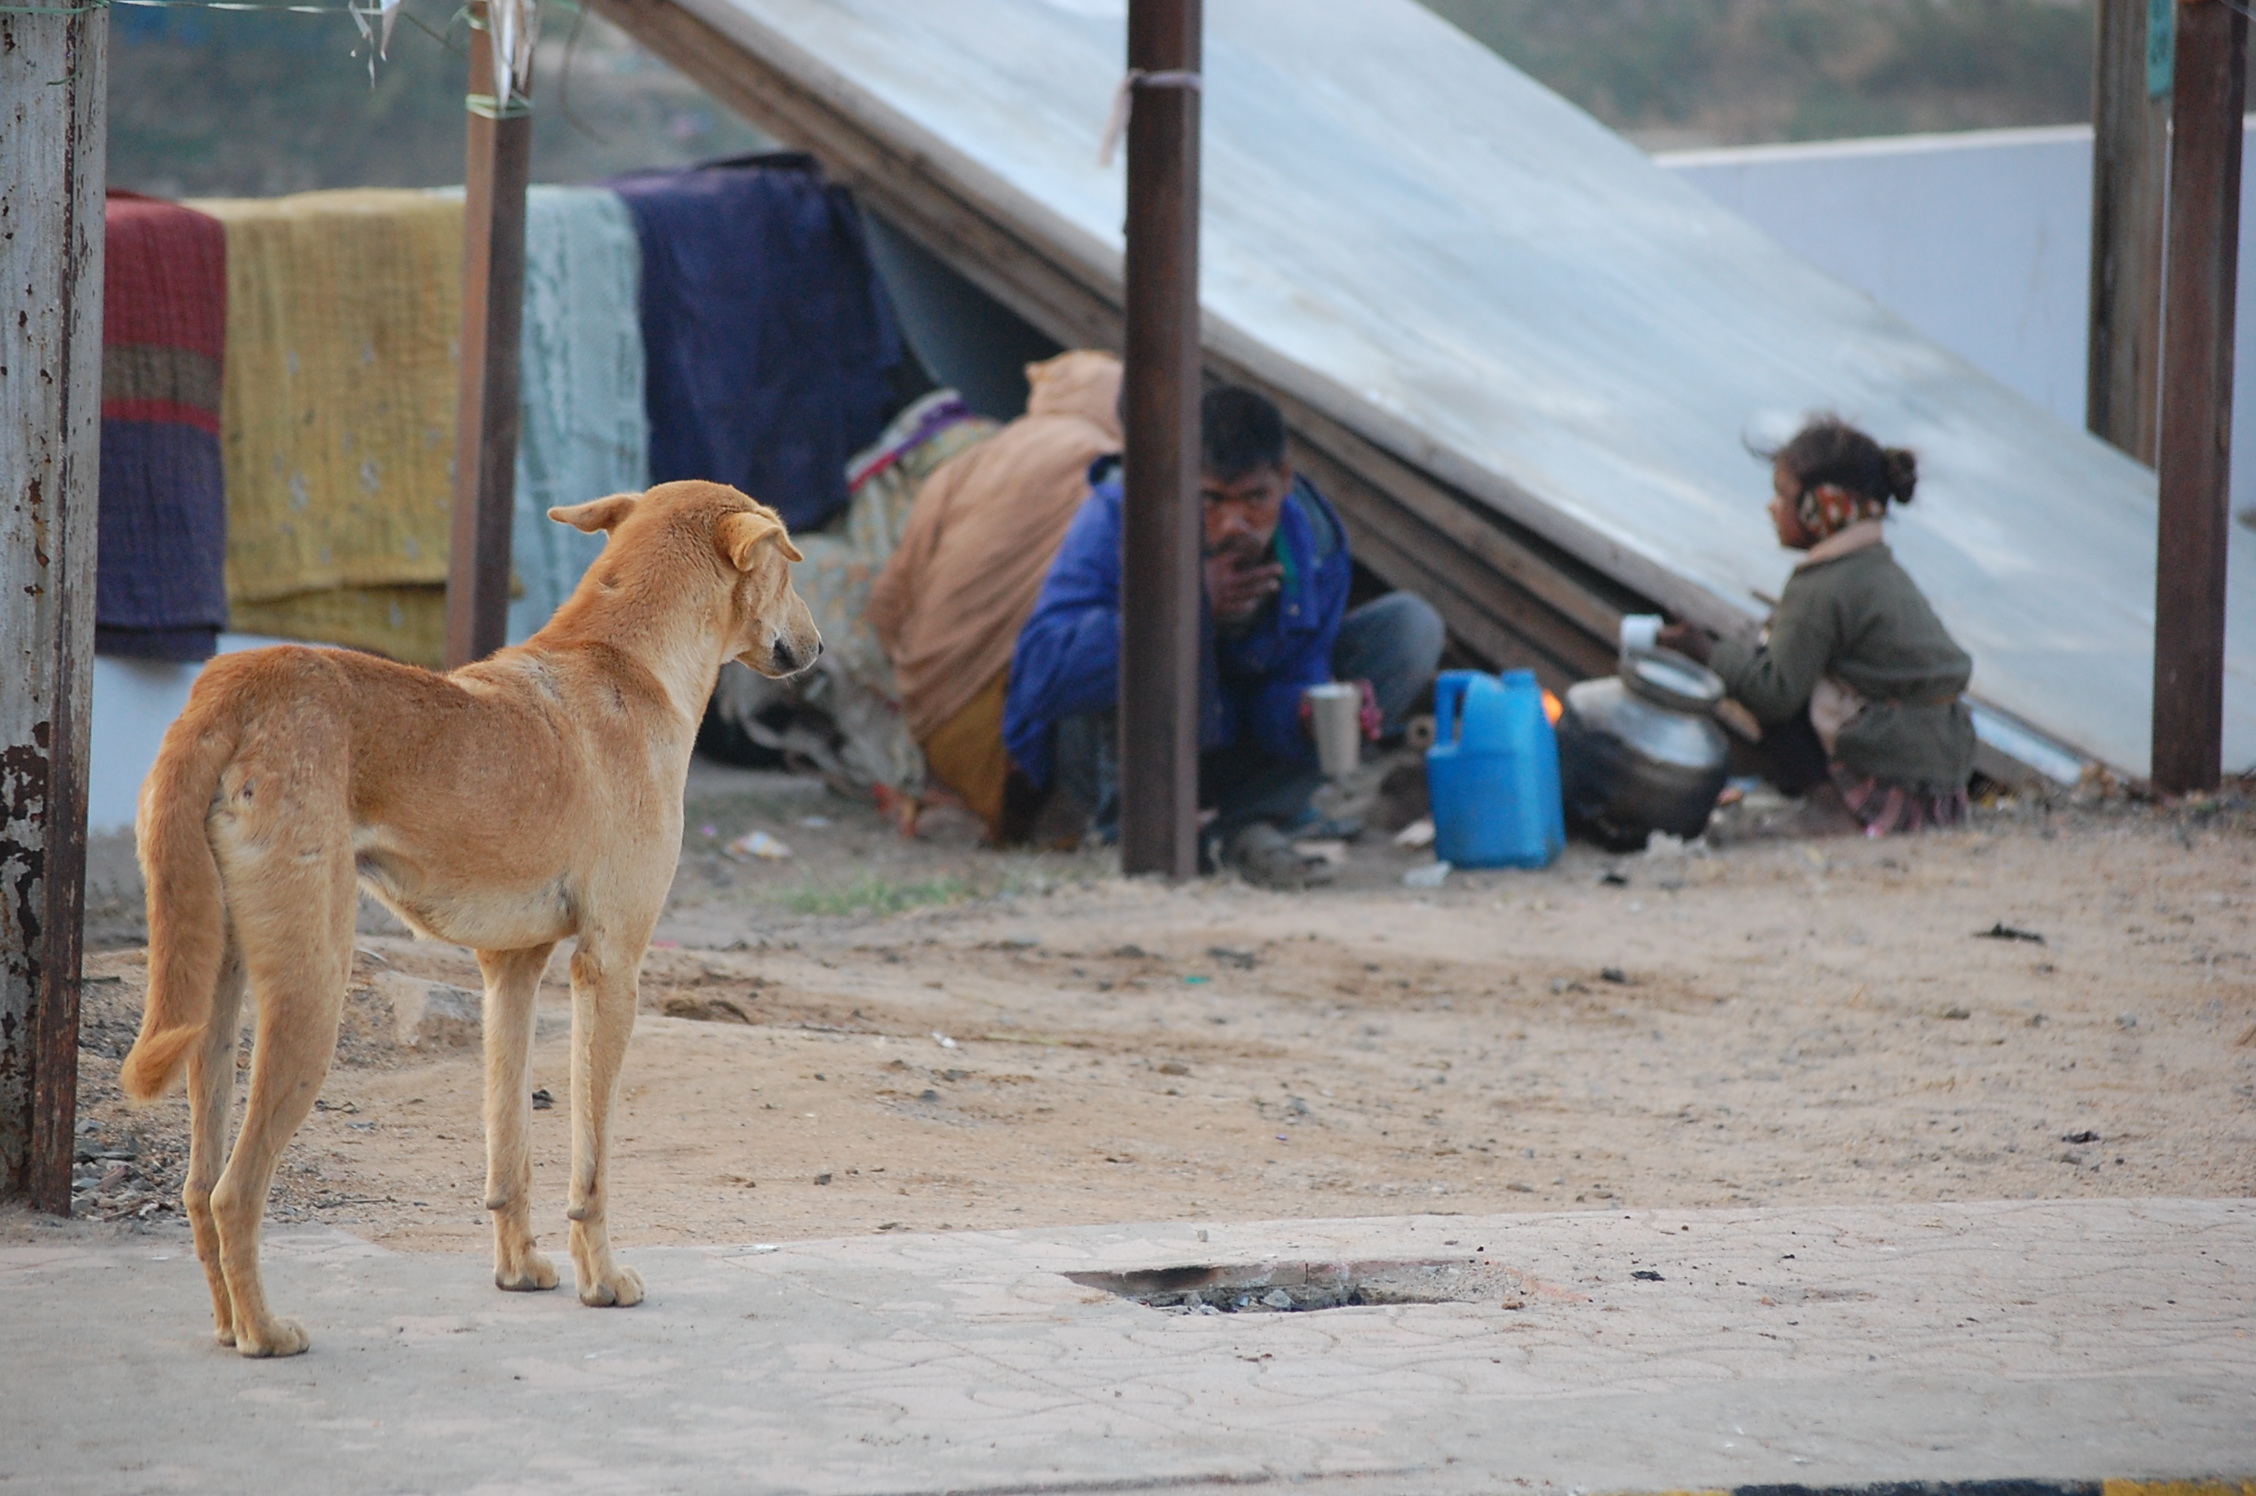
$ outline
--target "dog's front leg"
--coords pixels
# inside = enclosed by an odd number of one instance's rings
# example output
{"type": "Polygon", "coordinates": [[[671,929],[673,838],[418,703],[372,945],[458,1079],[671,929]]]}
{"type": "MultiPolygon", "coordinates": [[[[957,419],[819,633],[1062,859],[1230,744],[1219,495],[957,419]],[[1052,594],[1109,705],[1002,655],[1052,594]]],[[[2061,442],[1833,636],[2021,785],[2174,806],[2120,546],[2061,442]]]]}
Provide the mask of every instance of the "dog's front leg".
{"type": "Polygon", "coordinates": [[[530,1141],[531,1099],[527,1085],[538,985],[554,943],[516,951],[477,953],[485,984],[483,1025],[486,1078],[484,1107],[488,1166],[485,1203],[493,1218],[496,1286],[507,1291],[553,1290],[560,1280],[550,1259],[537,1250],[529,1213],[532,1172],[530,1141]]]}
{"type": "Polygon", "coordinates": [[[570,1245],[581,1301],[590,1306],[631,1306],[643,1300],[644,1286],[637,1272],[614,1262],[608,1239],[606,1186],[612,1121],[621,1070],[634,1021],[642,941],[626,950],[583,930],[571,964],[573,999],[572,1066],[572,1171],[569,1192],[570,1245]]]}

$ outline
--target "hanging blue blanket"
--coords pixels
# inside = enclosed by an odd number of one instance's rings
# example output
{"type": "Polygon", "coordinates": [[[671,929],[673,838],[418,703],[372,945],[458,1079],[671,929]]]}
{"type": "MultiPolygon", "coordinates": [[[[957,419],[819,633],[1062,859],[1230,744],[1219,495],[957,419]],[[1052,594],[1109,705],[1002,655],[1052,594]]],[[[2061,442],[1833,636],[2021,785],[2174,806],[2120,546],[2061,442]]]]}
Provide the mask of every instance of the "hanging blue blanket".
{"type": "Polygon", "coordinates": [[[893,379],[906,357],[890,305],[872,267],[857,207],[845,189],[828,183],[805,154],[779,153],[622,177],[610,183],[634,215],[642,253],[641,301],[652,482],[699,478],[729,483],[777,509],[792,529],[814,528],[845,505],[847,460],[876,437],[899,400],[893,379]]]}

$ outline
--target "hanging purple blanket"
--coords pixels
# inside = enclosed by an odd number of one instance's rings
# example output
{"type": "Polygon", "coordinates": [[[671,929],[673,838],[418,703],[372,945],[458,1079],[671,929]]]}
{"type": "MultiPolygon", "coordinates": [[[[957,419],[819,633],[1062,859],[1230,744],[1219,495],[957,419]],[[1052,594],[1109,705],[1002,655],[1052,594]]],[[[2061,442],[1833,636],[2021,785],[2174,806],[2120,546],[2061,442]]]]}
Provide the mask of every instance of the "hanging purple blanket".
{"type": "Polygon", "coordinates": [[[846,189],[826,182],[807,155],[780,153],[712,163],[685,170],[636,173],[610,182],[634,215],[642,254],[641,296],[652,482],[702,478],[727,483],[776,508],[794,530],[817,526],[846,504],[848,459],[876,438],[901,399],[895,381],[907,358],[891,309],[869,257],[858,210],[846,189]]]}
{"type": "Polygon", "coordinates": [[[227,619],[225,498],[220,439],[220,396],[226,308],[225,233],[218,220],[169,202],[113,191],[106,204],[103,385],[96,618],[97,653],[189,662],[210,657],[227,619]]]}

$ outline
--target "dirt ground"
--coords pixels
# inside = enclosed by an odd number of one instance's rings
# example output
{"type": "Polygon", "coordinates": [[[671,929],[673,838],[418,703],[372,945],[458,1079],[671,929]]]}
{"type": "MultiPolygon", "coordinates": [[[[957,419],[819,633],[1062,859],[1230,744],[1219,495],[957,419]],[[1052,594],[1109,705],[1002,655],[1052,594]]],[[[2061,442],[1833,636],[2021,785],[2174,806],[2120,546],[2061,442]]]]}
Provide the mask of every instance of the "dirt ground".
{"type": "MultiPolygon", "coordinates": [[[[1993,807],[1959,834],[1612,857],[1581,846],[1543,873],[1458,873],[1430,892],[1399,882],[1425,855],[1366,836],[1330,891],[1277,895],[1218,878],[1179,888],[1119,879],[1100,856],[993,854],[944,816],[917,842],[816,782],[702,767],[692,781],[681,874],[645,978],[612,1176],[615,1239],[633,1245],[1112,1221],[1993,1198],[2256,1195],[2256,814],[2241,806],[1993,807]],[[735,859],[722,848],[757,829],[793,847],[785,860],[735,859]]],[[[339,1062],[284,1166],[273,1217],[328,1222],[405,1250],[470,1250],[487,1241],[475,1044],[402,1046],[392,1007],[403,977],[476,986],[467,953],[400,937],[368,922],[339,1062]]],[[[138,1015],[145,969],[130,884],[111,847],[98,859],[82,1060],[82,1213],[174,1231],[186,1103],[128,1112],[113,1083],[138,1015]]],[[[568,1015],[560,955],[545,986],[533,1081],[555,1099],[534,1121],[543,1232],[560,1241],[568,1138],[568,1015]]]]}

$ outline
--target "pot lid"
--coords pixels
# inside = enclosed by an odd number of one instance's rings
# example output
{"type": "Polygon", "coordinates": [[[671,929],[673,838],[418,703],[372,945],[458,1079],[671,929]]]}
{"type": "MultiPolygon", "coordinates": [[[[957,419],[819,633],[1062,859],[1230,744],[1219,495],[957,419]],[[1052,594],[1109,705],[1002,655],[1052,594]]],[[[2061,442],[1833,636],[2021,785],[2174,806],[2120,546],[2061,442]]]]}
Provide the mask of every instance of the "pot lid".
{"type": "Polygon", "coordinates": [[[1683,654],[1663,648],[1625,652],[1617,673],[1628,689],[1641,698],[1664,708],[1704,715],[1710,713],[1726,694],[1724,683],[1712,670],[1683,654]]]}

